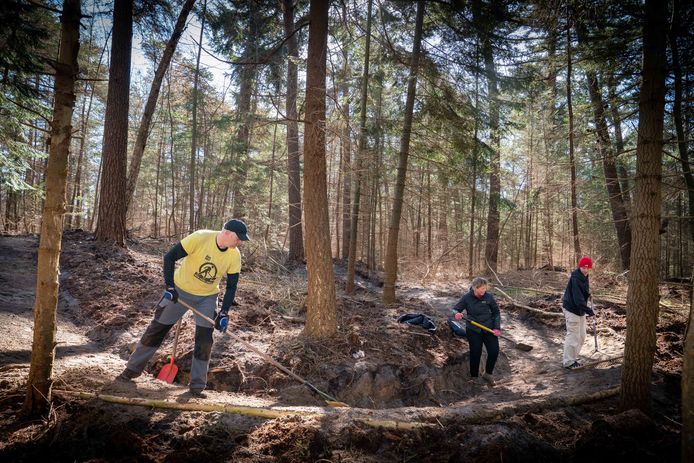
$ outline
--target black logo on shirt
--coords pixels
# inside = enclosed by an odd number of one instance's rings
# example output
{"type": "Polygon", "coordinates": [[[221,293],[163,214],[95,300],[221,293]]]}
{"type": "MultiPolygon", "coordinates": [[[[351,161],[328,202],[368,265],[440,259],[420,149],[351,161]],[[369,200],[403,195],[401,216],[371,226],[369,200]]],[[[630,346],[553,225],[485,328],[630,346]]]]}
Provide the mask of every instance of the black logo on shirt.
{"type": "Polygon", "coordinates": [[[201,281],[207,284],[212,284],[215,282],[217,274],[217,269],[213,262],[206,262],[201,265],[198,271],[194,273],[194,276],[201,281]]]}

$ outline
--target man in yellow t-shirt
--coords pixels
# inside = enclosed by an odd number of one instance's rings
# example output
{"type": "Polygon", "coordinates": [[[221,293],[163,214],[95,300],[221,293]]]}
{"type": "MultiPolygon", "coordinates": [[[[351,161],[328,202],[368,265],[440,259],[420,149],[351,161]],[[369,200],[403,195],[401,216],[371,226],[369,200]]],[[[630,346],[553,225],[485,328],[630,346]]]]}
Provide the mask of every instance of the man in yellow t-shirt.
{"type": "MultiPolygon", "coordinates": [[[[188,309],[177,302],[180,299],[196,308],[206,316],[215,320],[214,327],[225,333],[228,323],[228,311],[234,302],[241,266],[241,258],[238,246],[241,242],[249,239],[246,225],[240,220],[232,219],[225,223],[221,231],[207,230],[199,230],[189,235],[171,248],[164,257],[164,280],[166,284],[166,291],[157,306],[154,317],[131,356],[125,369],[120,375],[118,379],[129,380],[141,375],[147,363],[154,354],[171,328],[183,315],[188,309]],[[225,274],[227,278],[226,289],[220,313],[216,315],[216,307],[220,281],[225,274]],[[174,271],[175,263],[181,259],[181,265],[174,271]]],[[[207,382],[207,374],[213,341],[213,325],[196,315],[195,319],[196,325],[195,344],[191,368],[189,389],[194,396],[202,396],[207,382]]]]}

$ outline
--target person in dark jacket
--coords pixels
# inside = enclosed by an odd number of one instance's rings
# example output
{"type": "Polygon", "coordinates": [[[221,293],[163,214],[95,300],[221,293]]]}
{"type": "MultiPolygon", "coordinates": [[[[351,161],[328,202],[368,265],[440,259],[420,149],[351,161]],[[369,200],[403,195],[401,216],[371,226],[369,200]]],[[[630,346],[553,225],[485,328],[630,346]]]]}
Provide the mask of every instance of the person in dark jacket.
{"type": "Polygon", "coordinates": [[[563,298],[563,311],[565,315],[567,329],[563,353],[563,366],[568,369],[573,369],[579,367],[578,357],[586,337],[586,316],[594,316],[593,310],[589,307],[587,302],[590,297],[589,276],[593,263],[591,258],[584,256],[579,261],[578,267],[571,274],[563,298]]]}
{"type": "Polygon", "coordinates": [[[473,279],[470,291],[463,295],[453,309],[455,313],[454,317],[457,321],[463,318],[462,312],[466,311],[467,315],[466,332],[470,350],[470,374],[475,382],[479,381],[479,370],[483,344],[487,351],[487,359],[484,373],[481,377],[490,385],[494,386],[493,372],[499,353],[499,345],[498,338],[501,332],[500,327],[501,320],[499,308],[493,296],[487,292],[488,282],[485,278],[477,277],[473,279]],[[493,330],[493,334],[471,324],[470,319],[493,330]]]}

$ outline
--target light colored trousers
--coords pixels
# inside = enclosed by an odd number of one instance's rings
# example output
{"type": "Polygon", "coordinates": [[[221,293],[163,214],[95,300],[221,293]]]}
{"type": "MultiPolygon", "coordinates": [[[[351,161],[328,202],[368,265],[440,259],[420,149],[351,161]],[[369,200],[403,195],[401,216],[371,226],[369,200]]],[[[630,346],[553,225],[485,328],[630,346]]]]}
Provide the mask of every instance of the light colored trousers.
{"type": "Polygon", "coordinates": [[[563,310],[566,321],[566,334],[563,353],[563,366],[569,366],[578,360],[580,352],[586,337],[586,315],[578,316],[564,309],[563,310]]]}

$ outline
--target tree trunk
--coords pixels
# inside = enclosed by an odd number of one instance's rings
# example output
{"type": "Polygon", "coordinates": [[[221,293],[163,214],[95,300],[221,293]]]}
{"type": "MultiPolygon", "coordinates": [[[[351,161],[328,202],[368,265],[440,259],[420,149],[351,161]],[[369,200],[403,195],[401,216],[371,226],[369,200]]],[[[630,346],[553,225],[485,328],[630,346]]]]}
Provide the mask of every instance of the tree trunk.
{"type": "Polygon", "coordinates": [[[270,226],[270,224],[274,222],[272,217],[273,195],[274,180],[275,166],[276,148],[277,140],[277,124],[275,124],[273,130],[273,139],[271,155],[270,172],[269,198],[268,201],[268,223],[266,227],[264,238],[265,243],[269,242],[268,241],[270,226]]]}
{"type": "Polygon", "coordinates": [[[364,159],[367,140],[366,125],[366,113],[368,93],[369,69],[371,34],[371,22],[372,0],[369,0],[367,8],[367,21],[365,49],[364,66],[360,99],[360,111],[359,142],[355,162],[355,167],[353,171],[354,187],[354,197],[352,208],[349,242],[348,267],[347,271],[345,291],[349,294],[353,293],[354,289],[354,284],[356,260],[357,232],[359,221],[361,198],[362,168],[364,159]]]}
{"type": "MultiPolygon", "coordinates": [[[[474,261],[475,225],[476,203],[476,197],[477,189],[476,189],[479,148],[480,144],[478,139],[479,133],[479,117],[475,117],[474,124],[473,148],[472,157],[472,173],[471,184],[470,207],[470,236],[468,254],[468,278],[472,279],[475,271],[474,261]]],[[[479,42],[476,43],[475,78],[475,110],[479,112],[479,42]]]]}
{"type": "MultiPolygon", "coordinates": [[[[622,266],[623,271],[630,268],[631,230],[624,202],[616,166],[614,153],[611,144],[605,114],[605,108],[596,71],[587,69],[586,73],[593,112],[599,152],[602,159],[608,198],[618,241],[622,266]]],[[[579,40],[582,44],[587,45],[585,24],[577,23],[576,29],[579,40]]]]}
{"type": "MultiPolygon", "coordinates": [[[[343,239],[340,254],[343,259],[348,259],[349,255],[349,239],[351,235],[350,229],[351,223],[350,211],[351,207],[351,185],[352,181],[351,168],[351,142],[350,109],[351,104],[350,91],[351,70],[349,64],[348,45],[346,42],[343,46],[343,58],[342,87],[343,101],[342,105],[343,129],[341,140],[341,166],[340,170],[343,176],[342,199],[342,235],[343,239]]],[[[346,3],[342,3],[343,19],[347,22],[347,14],[346,3]]],[[[367,28],[370,27],[370,20],[367,19],[367,28]]],[[[369,9],[371,6],[371,0],[369,1],[369,9]]],[[[367,42],[369,39],[369,35],[367,35],[367,42]]]]}
{"type": "Polygon", "coordinates": [[[624,144],[621,126],[621,118],[618,105],[614,66],[610,66],[607,82],[608,88],[608,97],[610,104],[610,113],[615,135],[616,163],[622,195],[622,200],[627,210],[627,216],[630,216],[630,208],[631,198],[628,174],[624,162],[620,159],[620,155],[624,152],[624,144]]]}
{"type": "Polygon", "coordinates": [[[175,164],[176,164],[174,157],[175,147],[175,135],[173,115],[171,104],[171,98],[170,77],[167,81],[167,105],[170,136],[169,145],[171,181],[171,206],[169,219],[167,219],[167,237],[172,235],[178,237],[178,227],[176,219],[176,188],[175,164]],[[173,232],[171,229],[171,225],[173,225],[173,232]]]}
{"type": "MultiPolygon", "coordinates": [[[[683,424],[682,435],[682,463],[686,463],[694,461],[694,290],[690,294],[690,310],[689,319],[685,336],[681,389],[682,405],[681,403],[683,424]]],[[[694,269],[691,274],[694,275],[694,269]]]]}
{"type": "MultiPolygon", "coordinates": [[[[160,61],[155,72],[148,96],[141,119],[134,147],[128,174],[126,195],[127,201],[127,208],[129,209],[135,189],[143,155],[150,132],[150,128],[164,76],[168,68],[180,38],[185,28],[188,16],[194,5],[196,0],[186,0],[179,15],[172,34],[165,48],[160,61]]],[[[203,9],[201,35],[205,20],[204,15],[205,6],[203,9]]],[[[192,130],[195,131],[195,124],[192,130]]],[[[198,52],[198,61],[200,56],[198,52]]]]}
{"type": "Polygon", "coordinates": [[[236,135],[236,162],[234,166],[233,184],[234,202],[234,217],[241,218],[245,217],[248,211],[246,207],[246,181],[248,177],[248,169],[249,165],[248,152],[251,142],[251,134],[253,123],[253,115],[254,111],[252,110],[253,88],[256,77],[256,66],[243,66],[239,75],[239,93],[236,103],[238,114],[237,122],[239,123],[239,129],[236,135]]]}
{"type": "MultiPolygon", "coordinates": [[[[574,263],[577,263],[582,254],[580,244],[578,222],[578,211],[576,187],[576,168],[574,146],[574,120],[572,98],[572,83],[571,85],[572,74],[571,37],[571,27],[567,26],[567,65],[566,92],[568,116],[568,130],[569,156],[571,175],[571,215],[572,231],[574,254],[574,263]]],[[[566,21],[571,22],[570,16],[566,21]]]]}
{"type": "Polygon", "coordinates": [[[395,189],[386,250],[384,283],[383,290],[383,300],[386,304],[395,302],[395,283],[397,278],[398,258],[398,239],[407,170],[413,114],[417,82],[425,5],[424,1],[420,0],[417,3],[416,23],[410,73],[404,115],[404,124],[401,142],[395,189]]]}
{"type": "Polygon", "coordinates": [[[289,250],[287,262],[298,262],[304,260],[304,253],[302,224],[301,179],[300,156],[298,138],[298,119],[296,103],[298,74],[296,61],[298,60],[298,43],[294,28],[294,11],[293,0],[283,0],[284,33],[287,38],[287,87],[286,104],[287,126],[286,132],[288,157],[287,161],[288,177],[289,229],[289,250]]]}
{"type": "Polygon", "coordinates": [[[306,249],[308,279],[307,314],[304,334],[311,338],[324,338],[335,334],[337,330],[336,307],[336,296],[332,264],[326,178],[325,122],[326,101],[326,67],[329,3],[322,0],[311,0],[309,18],[310,22],[307,65],[306,114],[304,148],[305,219],[307,236],[311,237],[312,243],[306,249]]]}
{"type": "MultiPolygon", "coordinates": [[[[535,140],[534,136],[535,130],[535,121],[534,117],[530,117],[529,132],[528,136],[529,140],[527,166],[525,175],[528,183],[526,189],[525,206],[526,210],[525,215],[525,227],[522,231],[524,238],[524,265],[528,269],[533,268],[532,255],[532,236],[533,212],[536,208],[535,201],[535,196],[533,191],[534,185],[533,177],[534,175],[534,166],[535,140]]],[[[530,113],[534,112],[534,106],[531,99],[530,113]]]]}
{"type": "Polygon", "coordinates": [[[661,211],[661,197],[663,130],[666,66],[666,30],[667,4],[658,0],[646,0],[643,33],[643,69],[640,93],[636,175],[635,183],[636,187],[634,225],[634,243],[631,259],[639,264],[629,271],[629,286],[627,296],[627,332],[625,346],[625,360],[622,375],[621,409],[638,408],[647,413],[651,412],[650,392],[653,361],[656,345],[656,331],[659,303],[658,281],[659,263],[659,235],[661,211]]]}
{"type": "Polygon", "coordinates": [[[482,14],[480,0],[475,0],[473,4],[473,14],[474,20],[485,24],[481,33],[481,50],[488,87],[488,110],[490,137],[490,151],[489,198],[487,217],[487,234],[485,244],[485,260],[488,267],[495,272],[497,268],[500,228],[500,217],[498,207],[501,189],[500,178],[500,136],[499,121],[500,121],[497,80],[497,75],[494,60],[491,41],[492,30],[488,22],[492,20],[493,14],[498,7],[496,1],[491,4],[492,14],[482,14]]]}
{"type": "Polygon", "coordinates": [[[32,348],[31,365],[27,382],[27,391],[22,412],[30,416],[45,415],[52,398],[52,373],[56,340],[56,318],[59,290],[59,263],[66,199],[67,164],[72,130],[71,120],[75,103],[74,87],[78,72],[79,33],[81,12],[80,0],[65,0],[61,17],[61,32],[59,58],[56,67],[53,119],[51,123],[51,139],[46,182],[46,198],[44,206],[38,255],[37,278],[34,308],[34,332],[32,348]]]}
{"type": "Polygon", "coordinates": [[[126,177],[130,75],[133,16],[133,0],[115,0],[114,4],[113,27],[108,92],[105,118],[102,163],[103,170],[99,203],[99,210],[95,236],[98,240],[112,243],[121,246],[125,246],[126,230],[126,177]]]}
{"type": "Polygon", "coordinates": [[[196,175],[197,153],[198,148],[197,143],[197,113],[199,96],[198,93],[198,88],[200,69],[200,62],[202,50],[202,44],[205,22],[206,0],[203,5],[203,10],[196,63],[192,94],[192,116],[191,139],[191,150],[189,168],[189,233],[193,233],[197,227],[197,223],[195,209],[195,181],[196,175]]]}
{"type": "Polygon", "coordinates": [[[677,138],[677,144],[679,156],[685,182],[687,186],[689,219],[688,218],[690,232],[692,240],[694,240],[694,179],[688,157],[688,151],[687,138],[685,134],[682,111],[683,96],[682,81],[682,68],[680,63],[679,50],[677,39],[681,33],[679,21],[679,0],[674,0],[672,17],[673,21],[669,34],[669,40],[672,58],[672,65],[674,77],[674,91],[673,114],[677,138]]]}
{"type": "MultiPolygon", "coordinates": [[[[161,167],[164,154],[164,142],[165,130],[163,127],[163,120],[162,125],[157,158],[155,188],[155,201],[153,213],[153,222],[152,235],[155,239],[159,237],[159,197],[161,177],[161,167]]],[[[165,187],[164,189],[164,197],[165,195],[165,187]]]]}
{"type": "Polygon", "coordinates": [[[558,94],[557,87],[556,46],[557,39],[556,32],[556,21],[552,19],[546,42],[548,52],[547,61],[548,72],[546,82],[548,96],[543,107],[542,122],[542,130],[544,146],[545,162],[544,201],[543,211],[545,226],[545,252],[548,266],[554,269],[554,227],[553,206],[557,203],[555,190],[553,186],[554,172],[554,164],[557,160],[557,133],[556,112],[555,108],[558,94]]]}
{"type": "Polygon", "coordinates": [[[78,152],[71,195],[67,203],[68,207],[69,215],[64,226],[65,228],[74,229],[79,227],[81,215],[80,212],[81,207],[77,204],[81,202],[81,186],[82,166],[85,142],[87,132],[86,127],[86,108],[87,104],[86,97],[86,84],[85,87],[85,97],[82,103],[80,118],[80,131],[81,135],[78,152]]]}

